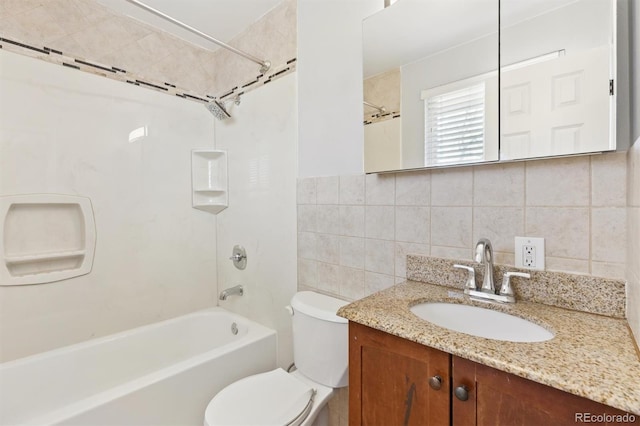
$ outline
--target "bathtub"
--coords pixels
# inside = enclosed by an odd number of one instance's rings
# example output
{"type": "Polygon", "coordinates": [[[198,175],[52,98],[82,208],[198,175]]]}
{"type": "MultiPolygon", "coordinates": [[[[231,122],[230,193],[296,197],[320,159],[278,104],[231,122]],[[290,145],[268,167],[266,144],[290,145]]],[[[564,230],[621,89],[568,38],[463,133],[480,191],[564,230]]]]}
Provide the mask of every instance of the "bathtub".
{"type": "Polygon", "coordinates": [[[276,331],[219,308],[212,308],[183,316],[43,353],[0,364],[0,425],[171,425],[202,425],[206,407],[211,398],[225,386],[245,376],[267,371],[276,367],[276,331]]]}

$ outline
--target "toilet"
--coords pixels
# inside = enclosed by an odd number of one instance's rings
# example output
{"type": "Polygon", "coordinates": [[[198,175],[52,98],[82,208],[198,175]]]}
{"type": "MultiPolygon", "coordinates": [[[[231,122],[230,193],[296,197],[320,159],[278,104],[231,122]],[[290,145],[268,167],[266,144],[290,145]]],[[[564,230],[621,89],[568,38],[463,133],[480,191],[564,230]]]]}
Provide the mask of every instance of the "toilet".
{"type": "Polygon", "coordinates": [[[290,373],[280,368],[264,373],[254,375],[238,380],[222,390],[211,400],[206,409],[204,422],[204,426],[230,426],[234,425],[253,426],[325,426],[329,424],[328,403],[336,388],[345,387],[348,383],[348,327],[347,320],[336,315],[337,310],[348,302],[310,291],[303,291],[295,294],[291,301],[293,336],[294,362],[297,369],[290,373]]]}

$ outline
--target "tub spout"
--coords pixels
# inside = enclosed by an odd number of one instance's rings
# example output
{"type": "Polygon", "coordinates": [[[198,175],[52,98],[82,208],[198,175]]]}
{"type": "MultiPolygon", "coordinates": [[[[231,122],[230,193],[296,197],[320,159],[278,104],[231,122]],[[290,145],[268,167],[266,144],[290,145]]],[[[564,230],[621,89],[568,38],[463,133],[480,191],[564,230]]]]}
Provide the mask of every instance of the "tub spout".
{"type": "Polygon", "coordinates": [[[225,301],[228,297],[229,296],[234,295],[238,295],[242,296],[244,292],[243,287],[242,285],[236,285],[236,286],[226,289],[221,292],[220,291],[219,299],[225,301]]]}

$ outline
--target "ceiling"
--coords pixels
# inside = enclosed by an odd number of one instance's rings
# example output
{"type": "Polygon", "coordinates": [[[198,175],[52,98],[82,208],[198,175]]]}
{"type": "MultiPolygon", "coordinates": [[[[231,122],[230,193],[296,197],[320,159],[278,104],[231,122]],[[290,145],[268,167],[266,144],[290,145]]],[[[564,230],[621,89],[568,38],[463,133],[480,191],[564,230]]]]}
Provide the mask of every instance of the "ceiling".
{"type": "MultiPolygon", "coordinates": [[[[140,0],[145,4],[193,27],[223,42],[228,42],[279,4],[283,0],[144,0],[140,0]]],[[[218,46],[125,0],[96,0],[101,4],[117,12],[165,31],[187,41],[209,50],[216,50],[218,46]]]]}

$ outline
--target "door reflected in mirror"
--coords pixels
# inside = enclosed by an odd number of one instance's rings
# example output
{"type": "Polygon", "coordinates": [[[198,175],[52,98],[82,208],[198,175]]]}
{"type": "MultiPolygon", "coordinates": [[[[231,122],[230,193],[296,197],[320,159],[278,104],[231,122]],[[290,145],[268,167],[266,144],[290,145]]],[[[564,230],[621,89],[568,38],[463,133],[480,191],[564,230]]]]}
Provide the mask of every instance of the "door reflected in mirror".
{"type": "Polygon", "coordinates": [[[616,3],[610,0],[540,0],[523,2],[519,0],[501,0],[501,129],[500,160],[509,160],[597,152],[615,149],[612,120],[614,105],[610,90],[614,53],[613,12],[616,3]]]}

